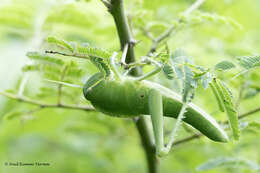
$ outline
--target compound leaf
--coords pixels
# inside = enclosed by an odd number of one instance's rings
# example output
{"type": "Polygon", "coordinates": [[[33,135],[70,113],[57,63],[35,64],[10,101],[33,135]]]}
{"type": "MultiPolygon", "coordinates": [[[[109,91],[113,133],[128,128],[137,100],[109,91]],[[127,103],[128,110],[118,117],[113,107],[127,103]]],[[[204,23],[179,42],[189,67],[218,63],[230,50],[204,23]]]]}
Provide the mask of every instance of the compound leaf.
{"type": "Polygon", "coordinates": [[[235,67],[235,66],[232,62],[228,61],[223,61],[219,62],[219,63],[215,65],[214,69],[217,70],[223,71],[231,69],[235,67]]]}
{"type": "Polygon", "coordinates": [[[250,160],[239,158],[219,157],[221,158],[218,158],[212,159],[205,163],[197,167],[197,170],[200,171],[204,171],[213,169],[221,167],[224,168],[237,168],[242,169],[240,168],[246,169],[253,170],[255,171],[260,169],[260,165],[250,160]]]}

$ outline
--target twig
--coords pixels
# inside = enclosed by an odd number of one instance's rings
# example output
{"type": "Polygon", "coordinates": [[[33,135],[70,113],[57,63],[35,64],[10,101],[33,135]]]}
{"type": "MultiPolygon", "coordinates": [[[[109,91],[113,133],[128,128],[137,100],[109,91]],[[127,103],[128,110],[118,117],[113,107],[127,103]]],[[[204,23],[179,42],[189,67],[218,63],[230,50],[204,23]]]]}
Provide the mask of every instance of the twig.
{"type": "MultiPolygon", "coordinates": [[[[174,30],[176,28],[174,24],[172,25],[160,35],[154,39],[153,39],[151,47],[148,53],[146,54],[149,56],[156,51],[156,47],[157,48],[159,43],[162,42],[162,41],[170,36],[174,30]]],[[[183,15],[186,16],[190,15],[193,11],[199,8],[205,0],[197,0],[196,2],[191,5],[188,9],[183,12],[183,15]]],[[[180,17],[177,21],[181,23],[182,21],[180,17]]]]}
{"type": "Polygon", "coordinates": [[[140,28],[145,36],[147,36],[149,39],[154,40],[154,36],[152,35],[151,30],[150,32],[147,28],[141,27],[140,28]]]}
{"type": "Polygon", "coordinates": [[[197,0],[196,2],[191,5],[188,9],[183,12],[184,17],[185,16],[188,16],[190,13],[199,8],[202,4],[202,2],[203,4],[205,0],[197,0]]]}
{"type": "Polygon", "coordinates": [[[165,39],[170,36],[175,28],[175,26],[173,25],[171,26],[165,31],[160,35],[153,40],[151,47],[147,55],[150,56],[155,52],[157,47],[159,43],[165,39]]]}
{"type": "MultiPolygon", "coordinates": [[[[174,146],[184,143],[191,141],[191,140],[201,138],[199,137],[203,136],[202,134],[198,133],[199,134],[195,134],[179,140],[173,143],[173,147],[174,146]]],[[[255,109],[242,114],[237,118],[242,119],[248,116],[258,112],[260,111],[260,107],[259,107],[255,109]]],[[[225,121],[224,124],[227,124],[228,122],[229,121],[225,121]]]]}
{"type": "Polygon", "coordinates": [[[259,107],[255,109],[242,114],[239,116],[239,119],[242,119],[252,114],[256,113],[260,111],[260,107],[259,107]]]}
{"type": "Polygon", "coordinates": [[[175,141],[172,145],[173,146],[180,145],[180,144],[188,142],[194,139],[197,139],[201,137],[203,135],[199,133],[197,134],[195,134],[185,138],[175,141]]]}
{"type": "Polygon", "coordinates": [[[83,55],[75,53],[70,54],[54,51],[50,51],[46,50],[45,53],[52,54],[56,54],[64,56],[69,56],[78,58],[87,59],[89,58],[85,55],[83,55]]]}
{"type": "Polygon", "coordinates": [[[115,59],[117,55],[117,52],[114,52],[110,58],[110,60],[111,70],[112,70],[114,74],[117,79],[121,79],[121,74],[120,74],[116,65],[116,60],[115,59]]]}
{"type": "Polygon", "coordinates": [[[121,65],[126,65],[126,63],[125,62],[128,49],[128,44],[129,43],[125,44],[122,55],[122,57],[120,61],[121,65]]]}
{"type": "Polygon", "coordinates": [[[76,105],[60,104],[50,104],[44,103],[34,100],[31,99],[23,96],[21,97],[18,96],[10,93],[0,91],[0,95],[2,95],[11,99],[12,99],[27,103],[37,105],[43,108],[59,108],[72,109],[76,110],[91,111],[95,111],[95,109],[91,106],[82,106],[76,105]]]}

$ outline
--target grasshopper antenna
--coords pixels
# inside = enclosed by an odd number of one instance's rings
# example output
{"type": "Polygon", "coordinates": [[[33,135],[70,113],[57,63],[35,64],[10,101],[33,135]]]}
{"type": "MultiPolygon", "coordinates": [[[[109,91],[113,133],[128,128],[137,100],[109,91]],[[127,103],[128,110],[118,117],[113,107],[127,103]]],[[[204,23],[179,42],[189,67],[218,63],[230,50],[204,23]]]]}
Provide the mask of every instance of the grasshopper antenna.
{"type": "Polygon", "coordinates": [[[51,80],[47,79],[43,79],[44,81],[54,83],[63,85],[71,87],[79,88],[83,88],[83,86],[74,84],[72,84],[60,81],[51,80]]]}

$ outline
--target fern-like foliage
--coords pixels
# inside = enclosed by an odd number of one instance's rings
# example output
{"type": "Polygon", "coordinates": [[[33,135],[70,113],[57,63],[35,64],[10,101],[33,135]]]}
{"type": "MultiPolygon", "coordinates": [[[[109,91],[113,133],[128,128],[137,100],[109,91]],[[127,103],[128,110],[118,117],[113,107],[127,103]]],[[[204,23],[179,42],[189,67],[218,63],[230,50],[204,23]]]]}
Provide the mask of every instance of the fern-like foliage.
{"type": "Polygon", "coordinates": [[[210,88],[213,93],[215,97],[220,111],[224,112],[225,111],[224,104],[219,92],[218,91],[216,87],[217,87],[217,86],[211,83],[210,84],[210,88]]]}
{"type": "Polygon", "coordinates": [[[232,62],[228,61],[223,61],[219,62],[218,64],[216,64],[214,68],[215,70],[224,71],[234,68],[235,66],[232,62]]]}
{"type": "Polygon", "coordinates": [[[78,56],[89,57],[90,61],[104,74],[105,74],[106,77],[110,76],[111,73],[108,61],[111,56],[109,53],[101,49],[88,46],[77,46],[76,54],[80,55],[78,56]]]}
{"type": "Polygon", "coordinates": [[[172,67],[168,64],[164,64],[162,69],[164,74],[165,74],[166,77],[170,80],[174,79],[174,71],[172,67]]]}
{"type": "MultiPolygon", "coordinates": [[[[238,140],[240,135],[240,131],[239,127],[238,116],[235,106],[233,102],[232,94],[228,87],[224,83],[218,79],[216,79],[214,74],[210,73],[209,69],[205,69],[202,67],[195,65],[188,57],[186,53],[183,49],[176,49],[176,51],[170,56],[170,60],[171,68],[165,65],[164,66],[163,71],[167,78],[171,80],[173,74],[176,74],[177,78],[181,79],[182,83],[182,96],[183,102],[188,102],[189,97],[188,96],[189,94],[193,95],[194,90],[198,85],[198,81],[200,81],[204,89],[210,87],[213,93],[216,98],[218,105],[220,111],[226,112],[229,122],[231,128],[233,133],[234,139],[238,140]],[[174,73],[173,72],[172,68],[174,69],[174,73]]],[[[223,61],[214,67],[217,69],[226,70],[235,67],[235,65],[228,61],[223,61]]]]}
{"type": "Polygon", "coordinates": [[[4,119],[7,120],[11,120],[15,118],[19,117],[23,115],[23,112],[18,111],[14,111],[12,112],[8,112],[8,113],[4,115],[4,119]]]}
{"type": "Polygon", "coordinates": [[[190,92],[194,92],[192,90],[197,87],[197,81],[193,79],[194,74],[193,73],[186,65],[184,68],[184,74],[183,89],[183,94],[182,92],[183,98],[183,102],[187,102],[189,98],[188,97],[190,92]]]}
{"type": "Polygon", "coordinates": [[[256,171],[260,169],[260,165],[250,160],[241,158],[223,157],[218,158],[212,159],[205,163],[197,167],[197,170],[200,171],[204,171],[213,169],[218,168],[223,168],[240,169],[244,169],[256,171]]]}
{"type": "Polygon", "coordinates": [[[17,37],[17,36],[24,39],[27,39],[31,37],[33,28],[33,20],[35,16],[35,11],[34,9],[29,7],[23,3],[19,2],[14,2],[16,3],[10,3],[10,5],[1,6],[0,9],[0,29],[4,28],[6,32],[2,32],[1,31],[0,36],[7,34],[5,35],[11,35],[17,37]]]}
{"type": "Polygon", "coordinates": [[[249,69],[256,67],[260,67],[260,55],[255,55],[257,56],[249,56],[239,57],[238,59],[240,66],[241,66],[246,69],[248,70],[249,69]]]}
{"type": "Polygon", "coordinates": [[[201,11],[197,11],[192,14],[188,16],[180,15],[180,22],[175,22],[177,26],[178,26],[183,23],[187,25],[194,25],[206,23],[215,23],[228,25],[234,28],[242,29],[240,28],[242,28],[241,24],[240,24],[231,18],[223,16],[217,15],[219,14],[205,12],[201,11]]]}
{"type": "Polygon", "coordinates": [[[239,139],[240,133],[238,118],[238,114],[233,103],[232,93],[231,92],[227,86],[221,81],[220,80],[215,78],[213,81],[214,88],[215,86],[215,92],[213,88],[213,92],[217,98],[220,109],[221,110],[223,110],[223,106],[224,107],[228,117],[229,123],[233,133],[234,138],[237,140],[239,139]],[[216,91],[216,95],[215,93],[216,91]]]}
{"type": "Polygon", "coordinates": [[[182,80],[182,98],[183,102],[187,102],[191,101],[189,99],[190,93],[191,93],[195,92],[192,90],[197,87],[197,79],[194,78],[194,74],[191,68],[192,65],[193,67],[193,62],[188,58],[187,54],[184,49],[179,48],[174,51],[172,55],[170,55],[170,59],[172,66],[172,70],[173,68],[175,72],[177,77],[182,80]]]}
{"type": "Polygon", "coordinates": [[[70,43],[64,40],[58,39],[55,37],[48,37],[47,40],[48,43],[51,43],[66,49],[70,51],[70,52],[74,52],[74,49],[70,43]]]}
{"type": "Polygon", "coordinates": [[[249,123],[248,123],[246,128],[244,129],[248,130],[256,132],[254,133],[259,133],[260,129],[260,122],[256,121],[254,121],[249,123]]]}
{"type": "MultiPolygon", "coordinates": [[[[24,71],[22,72],[35,72],[41,75],[42,79],[49,79],[53,80],[66,82],[71,83],[76,83],[82,85],[81,79],[85,73],[81,67],[74,61],[66,59],[62,59],[58,57],[55,55],[43,53],[35,52],[31,52],[27,53],[27,55],[32,61],[33,63],[24,66],[22,70],[24,71]]],[[[57,97],[61,91],[57,91],[60,90],[58,86],[56,84],[52,85],[48,84],[50,85],[45,85],[41,86],[37,95],[35,96],[42,99],[51,97],[55,96],[57,97]]],[[[81,95],[81,91],[77,89],[70,88],[69,92],[67,91],[65,87],[62,91],[62,96],[63,96],[65,100],[73,101],[74,100],[78,98],[74,96],[76,96],[81,95]]]]}
{"type": "Polygon", "coordinates": [[[256,96],[260,93],[260,88],[254,88],[250,87],[252,88],[247,88],[245,91],[245,93],[243,97],[244,99],[248,99],[256,96]]]}
{"type": "Polygon", "coordinates": [[[196,74],[195,73],[195,78],[199,75],[201,83],[204,89],[207,89],[210,83],[212,82],[213,76],[210,72],[203,70],[201,71],[203,72],[196,74]]]}
{"type": "Polygon", "coordinates": [[[81,55],[84,56],[95,58],[107,59],[111,57],[112,54],[106,51],[99,48],[93,47],[90,46],[85,44],[85,45],[83,44],[81,45],[77,45],[76,52],[76,53],[81,55]]]}
{"type": "Polygon", "coordinates": [[[64,40],[58,39],[54,37],[49,37],[48,36],[47,41],[49,44],[52,44],[59,48],[63,48],[61,49],[55,49],[50,51],[46,51],[49,53],[53,53],[60,54],[65,56],[69,56],[83,58],[89,59],[106,77],[110,76],[111,73],[109,65],[109,57],[111,57],[111,54],[108,52],[104,50],[98,48],[92,47],[87,44],[81,44],[81,45],[76,43],[70,42],[64,40]]]}
{"type": "Polygon", "coordinates": [[[48,54],[36,52],[28,52],[27,55],[27,57],[33,60],[38,61],[42,61],[46,63],[51,63],[57,65],[64,65],[64,61],[60,59],[58,59],[53,56],[49,56],[48,54]]]}

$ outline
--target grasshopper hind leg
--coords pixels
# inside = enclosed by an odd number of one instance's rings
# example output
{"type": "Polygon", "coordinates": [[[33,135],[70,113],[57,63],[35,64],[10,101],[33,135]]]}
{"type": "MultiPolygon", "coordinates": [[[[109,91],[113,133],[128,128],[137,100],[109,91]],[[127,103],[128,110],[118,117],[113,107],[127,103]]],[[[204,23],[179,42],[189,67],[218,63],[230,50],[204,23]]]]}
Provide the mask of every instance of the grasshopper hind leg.
{"type": "Polygon", "coordinates": [[[162,96],[160,92],[156,90],[152,89],[149,94],[149,110],[151,117],[154,135],[155,139],[156,149],[156,154],[159,156],[163,156],[167,154],[168,154],[169,150],[164,146],[163,123],[163,105],[162,96]]]}

